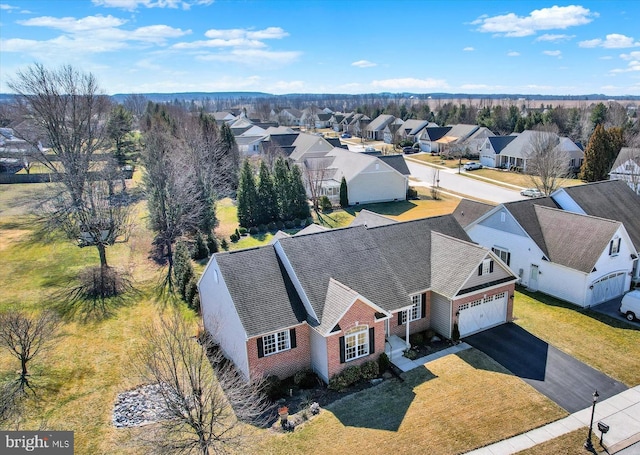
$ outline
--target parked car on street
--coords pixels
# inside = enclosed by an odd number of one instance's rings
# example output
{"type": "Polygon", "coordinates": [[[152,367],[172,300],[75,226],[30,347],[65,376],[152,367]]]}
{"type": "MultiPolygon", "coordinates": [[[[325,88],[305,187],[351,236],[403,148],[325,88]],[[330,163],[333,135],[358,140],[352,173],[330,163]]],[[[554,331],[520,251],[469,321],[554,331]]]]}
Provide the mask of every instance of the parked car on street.
{"type": "Polygon", "coordinates": [[[417,153],[418,151],[417,149],[410,146],[406,146],[404,147],[403,148],[403,153],[406,154],[410,154],[417,153]]]}
{"type": "Polygon", "coordinates": [[[473,170],[482,169],[483,166],[479,163],[475,162],[467,162],[463,167],[463,169],[469,171],[473,170]]]}
{"type": "Polygon", "coordinates": [[[341,136],[341,138],[350,138],[353,136],[349,133],[343,133],[341,136]]]}
{"type": "Polygon", "coordinates": [[[619,310],[626,318],[627,320],[632,321],[635,319],[640,318],[640,290],[635,290],[629,292],[623,296],[619,310]]]}
{"type": "Polygon", "coordinates": [[[528,188],[523,190],[519,193],[523,196],[535,198],[533,197],[543,197],[544,195],[541,191],[536,188],[528,188]]]}

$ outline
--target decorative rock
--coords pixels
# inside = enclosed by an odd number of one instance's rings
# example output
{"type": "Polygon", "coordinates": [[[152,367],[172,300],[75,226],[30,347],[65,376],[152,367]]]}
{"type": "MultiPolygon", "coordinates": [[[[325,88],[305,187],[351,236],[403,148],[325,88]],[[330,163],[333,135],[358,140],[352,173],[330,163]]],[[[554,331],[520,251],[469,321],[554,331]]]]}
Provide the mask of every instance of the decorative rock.
{"type": "Polygon", "coordinates": [[[132,390],[118,394],[114,408],[112,418],[113,425],[117,428],[132,427],[141,426],[163,420],[169,417],[161,391],[161,386],[158,384],[144,385],[132,390]]]}
{"type": "Polygon", "coordinates": [[[371,379],[370,382],[372,385],[376,385],[381,383],[384,380],[381,378],[373,378],[375,379],[371,379]]]}
{"type": "Polygon", "coordinates": [[[436,335],[432,337],[430,341],[433,342],[437,342],[441,341],[441,338],[440,338],[436,335]]]}
{"type": "Polygon", "coordinates": [[[382,375],[384,379],[390,379],[394,376],[390,373],[388,372],[384,372],[386,373],[382,373],[384,374],[382,375]]]}

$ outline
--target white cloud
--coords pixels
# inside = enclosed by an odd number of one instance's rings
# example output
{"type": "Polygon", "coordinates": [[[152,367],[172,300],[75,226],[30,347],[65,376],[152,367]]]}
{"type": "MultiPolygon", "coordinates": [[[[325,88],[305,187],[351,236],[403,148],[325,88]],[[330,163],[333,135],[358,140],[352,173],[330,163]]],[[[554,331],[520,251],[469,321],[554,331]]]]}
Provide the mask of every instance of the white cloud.
{"type": "Polygon", "coordinates": [[[522,55],[518,52],[516,51],[511,51],[507,53],[507,56],[512,57],[516,57],[522,55]]]}
{"type": "Polygon", "coordinates": [[[375,80],[370,84],[374,87],[383,89],[394,90],[426,89],[443,88],[448,88],[448,85],[444,79],[434,79],[430,78],[426,79],[408,78],[397,78],[395,79],[375,80]]]}
{"type": "Polygon", "coordinates": [[[558,50],[545,50],[547,51],[543,51],[543,54],[554,57],[562,58],[562,52],[558,50]]]}
{"type": "Polygon", "coordinates": [[[98,6],[123,9],[129,11],[134,11],[140,6],[148,8],[180,8],[187,10],[194,5],[208,5],[212,4],[214,0],[92,0],[94,5],[98,6]]]}
{"type": "Polygon", "coordinates": [[[579,44],[580,47],[587,48],[601,47],[606,48],[625,48],[636,47],[640,46],[640,41],[635,41],[633,37],[629,37],[625,35],[619,34],[608,34],[604,40],[598,38],[596,39],[581,41],[579,44]]]}
{"type": "Polygon", "coordinates": [[[575,35],[559,34],[543,34],[535,39],[534,41],[539,42],[547,42],[547,41],[551,42],[564,41],[572,39],[576,36],[575,35]]]}
{"type": "Polygon", "coordinates": [[[615,69],[610,71],[611,74],[620,73],[633,72],[640,71],[640,51],[634,51],[627,54],[621,54],[620,57],[622,59],[629,62],[627,67],[622,69],[615,69]]]}
{"type": "Polygon", "coordinates": [[[118,27],[128,22],[122,19],[116,18],[110,15],[106,16],[97,15],[95,16],[88,16],[83,18],[77,19],[73,17],[69,17],[57,18],[49,16],[38,17],[25,20],[17,21],[20,24],[26,26],[34,26],[51,28],[60,30],[68,33],[72,33],[100,29],[118,27]]]}
{"type": "Polygon", "coordinates": [[[280,39],[289,35],[289,33],[279,27],[269,27],[262,30],[238,29],[211,29],[205,32],[205,36],[210,40],[200,40],[189,42],[181,42],[174,45],[173,48],[180,49],[219,48],[264,48],[268,46],[261,40],[272,39],[280,39]]]}
{"type": "Polygon", "coordinates": [[[257,49],[235,49],[229,52],[213,54],[209,53],[196,56],[197,60],[208,61],[216,61],[240,63],[249,66],[282,65],[291,63],[299,58],[302,52],[294,51],[273,51],[257,49]]]}
{"type": "Polygon", "coordinates": [[[353,66],[363,68],[373,67],[377,66],[377,64],[369,61],[367,60],[359,60],[352,63],[351,62],[351,66],[353,66]]]}
{"type": "Polygon", "coordinates": [[[518,16],[512,13],[490,17],[485,15],[472,22],[473,25],[478,25],[478,31],[486,33],[493,33],[500,36],[513,37],[520,37],[532,35],[541,30],[565,29],[569,27],[583,25],[590,23],[599,14],[592,12],[588,9],[578,5],[570,5],[565,7],[555,6],[532,11],[528,16],[518,16]]]}
{"type": "Polygon", "coordinates": [[[475,48],[468,46],[470,47],[467,47],[463,48],[463,51],[467,51],[470,52],[475,50],[475,48]]]}
{"type": "Polygon", "coordinates": [[[18,7],[3,3],[0,3],[0,10],[5,11],[10,11],[18,9],[20,8],[18,7]]]}

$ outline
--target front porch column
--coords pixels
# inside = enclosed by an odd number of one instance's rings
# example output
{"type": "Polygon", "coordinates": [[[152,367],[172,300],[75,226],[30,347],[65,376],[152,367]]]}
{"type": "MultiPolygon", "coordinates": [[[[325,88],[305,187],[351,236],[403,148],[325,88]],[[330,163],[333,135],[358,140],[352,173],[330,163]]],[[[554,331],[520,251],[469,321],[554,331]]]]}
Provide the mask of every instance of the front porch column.
{"type": "Polygon", "coordinates": [[[410,324],[409,319],[409,313],[407,310],[406,315],[406,337],[405,339],[407,348],[408,350],[411,346],[410,347],[409,334],[410,330],[409,329],[410,324]]]}

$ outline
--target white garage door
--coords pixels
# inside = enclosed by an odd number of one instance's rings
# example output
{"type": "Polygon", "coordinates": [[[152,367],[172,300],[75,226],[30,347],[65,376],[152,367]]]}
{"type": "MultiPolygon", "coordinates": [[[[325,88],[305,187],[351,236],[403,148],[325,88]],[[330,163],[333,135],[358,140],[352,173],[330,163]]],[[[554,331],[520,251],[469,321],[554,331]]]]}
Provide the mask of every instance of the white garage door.
{"type": "Polygon", "coordinates": [[[459,329],[461,337],[463,337],[490,327],[506,322],[507,314],[507,292],[463,304],[459,308],[459,329]]]}
{"type": "Polygon", "coordinates": [[[592,305],[596,305],[624,294],[625,288],[625,282],[626,272],[616,272],[600,279],[593,284],[592,295],[592,305]]]}

